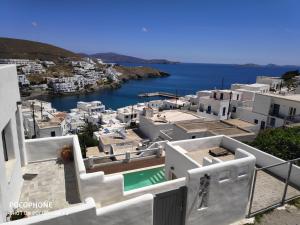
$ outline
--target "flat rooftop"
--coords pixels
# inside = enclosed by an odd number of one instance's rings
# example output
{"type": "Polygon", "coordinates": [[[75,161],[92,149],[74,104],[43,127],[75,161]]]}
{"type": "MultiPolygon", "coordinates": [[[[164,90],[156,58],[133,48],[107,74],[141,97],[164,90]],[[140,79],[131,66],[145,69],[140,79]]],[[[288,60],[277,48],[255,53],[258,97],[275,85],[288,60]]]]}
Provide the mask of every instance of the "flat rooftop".
{"type": "Polygon", "coordinates": [[[49,120],[48,121],[44,120],[37,120],[37,125],[38,123],[39,128],[44,128],[55,127],[60,126],[60,125],[62,121],[58,118],[54,117],[49,120]]]}
{"type": "Polygon", "coordinates": [[[216,147],[204,149],[201,149],[191,150],[185,154],[197,162],[201,165],[203,164],[203,160],[205,157],[210,159],[211,161],[214,157],[215,158],[219,159],[223,161],[227,161],[234,160],[234,154],[233,154],[228,150],[222,147],[218,147],[220,146],[216,147]],[[211,150],[223,150],[227,151],[228,154],[223,156],[213,156],[208,152],[211,150]]]}
{"type": "Polygon", "coordinates": [[[299,102],[300,100],[300,94],[288,95],[281,95],[277,94],[279,95],[274,94],[267,93],[263,94],[260,95],[262,95],[269,96],[277,98],[285,99],[288,100],[295,101],[299,102]]]}
{"type": "Polygon", "coordinates": [[[242,119],[228,119],[230,120],[226,120],[226,123],[230,124],[234,126],[236,126],[240,128],[247,128],[253,126],[255,126],[255,124],[241,120],[242,119]]]}
{"type": "Polygon", "coordinates": [[[76,177],[75,170],[73,162],[65,163],[59,163],[55,160],[48,161],[32,163],[28,164],[24,169],[23,177],[24,181],[19,202],[43,203],[48,202],[50,207],[37,208],[31,207],[19,208],[19,210],[25,211],[32,215],[36,213],[43,212],[41,213],[52,211],[69,207],[72,205],[80,203],[79,194],[78,194],[76,177]]]}
{"type": "Polygon", "coordinates": [[[197,119],[198,120],[192,120],[179,122],[175,123],[176,126],[184,130],[189,133],[198,132],[208,131],[221,135],[221,134],[225,135],[229,135],[246,134],[251,133],[251,132],[221,121],[205,121],[197,119]]]}
{"type": "Polygon", "coordinates": [[[115,134],[111,134],[111,133],[107,135],[100,135],[101,142],[105,145],[122,144],[122,143],[133,142],[137,142],[137,143],[141,141],[142,140],[142,136],[141,138],[140,135],[133,130],[129,129],[130,130],[126,130],[126,137],[124,138],[120,135],[116,133],[115,134]]]}
{"type": "Polygon", "coordinates": [[[193,114],[194,113],[189,113],[185,111],[175,110],[165,110],[163,111],[158,113],[151,117],[152,121],[158,124],[161,123],[168,123],[166,122],[172,123],[180,121],[190,120],[199,119],[200,117],[193,114]]]}

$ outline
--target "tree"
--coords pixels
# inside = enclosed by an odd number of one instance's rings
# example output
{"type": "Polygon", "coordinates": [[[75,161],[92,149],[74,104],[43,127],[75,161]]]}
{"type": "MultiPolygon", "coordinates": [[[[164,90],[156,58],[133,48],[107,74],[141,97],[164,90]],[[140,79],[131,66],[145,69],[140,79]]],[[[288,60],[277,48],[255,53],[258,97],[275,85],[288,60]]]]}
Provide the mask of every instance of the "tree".
{"type": "Polygon", "coordinates": [[[261,132],[256,138],[250,145],[251,145],[263,151],[285,160],[290,160],[295,159],[300,157],[300,127],[294,127],[292,128],[281,128],[267,129],[261,132]]]}
{"type": "Polygon", "coordinates": [[[299,75],[299,71],[297,70],[293,70],[295,71],[288,71],[281,76],[281,78],[285,81],[287,81],[293,79],[294,77],[299,75]]]}
{"type": "Polygon", "coordinates": [[[91,147],[98,146],[99,142],[95,139],[93,137],[93,133],[98,130],[97,126],[92,124],[93,123],[86,123],[82,130],[78,135],[78,137],[80,145],[82,152],[83,157],[85,158],[86,156],[86,149],[87,147],[91,147]]]}
{"type": "Polygon", "coordinates": [[[283,74],[281,77],[284,81],[285,86],[289,89],[287,90],[291,90],[297,87],[297,83],[295,79],[295,76],[299,76],[299,71],[297,70],[293,70],[295,71],[289,71],[283,74]]]}

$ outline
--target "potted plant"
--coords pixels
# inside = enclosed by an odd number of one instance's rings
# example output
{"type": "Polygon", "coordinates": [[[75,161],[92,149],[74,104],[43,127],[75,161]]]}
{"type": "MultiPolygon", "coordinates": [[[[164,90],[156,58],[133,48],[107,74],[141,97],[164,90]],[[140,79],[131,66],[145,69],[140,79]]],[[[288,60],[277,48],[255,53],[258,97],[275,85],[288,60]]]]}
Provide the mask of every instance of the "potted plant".
{"type": "Polygon", "coordinates": [[[72,146],[69,145],[65,145],[65,147],[64,145],[61,151],[61,159],[65,162],[72,161],[73,159],[73,153],[72,148],[73,150],[72,146]]]}

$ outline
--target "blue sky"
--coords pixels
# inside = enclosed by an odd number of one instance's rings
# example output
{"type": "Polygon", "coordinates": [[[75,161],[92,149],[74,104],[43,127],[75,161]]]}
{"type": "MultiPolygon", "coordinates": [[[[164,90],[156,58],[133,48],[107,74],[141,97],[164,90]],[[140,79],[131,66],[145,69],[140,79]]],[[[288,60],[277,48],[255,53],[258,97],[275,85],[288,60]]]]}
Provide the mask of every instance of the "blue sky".
{"type": "Polygon", "coordinates": [[[0,27],[0,36],[33,40],[50,43],[77,52],[95,53],[100,52],[114,52],[146,58],[164,58],[186,62],[233,63],[253,63],[266,64],[270,63],[283,64],[299,64],[300,48],[300,1],[294,0],[185,0],[178,1],[158,0],[109,0],[105,1],[97,0],[69,0],[1,0],[0,27]]]}

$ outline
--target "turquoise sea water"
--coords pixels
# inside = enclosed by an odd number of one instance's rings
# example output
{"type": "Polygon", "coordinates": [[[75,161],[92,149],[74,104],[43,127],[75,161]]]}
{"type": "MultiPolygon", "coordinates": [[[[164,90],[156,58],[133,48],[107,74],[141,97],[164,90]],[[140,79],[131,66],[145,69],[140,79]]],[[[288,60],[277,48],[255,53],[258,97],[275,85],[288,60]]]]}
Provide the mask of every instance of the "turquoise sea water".
{"type": "MultiPolygon", "coordinates": [[[[229,65],[219,64],[193,64],[184,63],[180,64],[157,64],[145,65],[162,70],[171,74],[171,76],[163,78],[157,78],[142,80],[135,80],[125,83],[120,89],[99,91],[85,95],[74,96],[53,97],[45,100],[52,102],[53,107],[59,110],[66,111],[72,108],[75,108],[77,101],[87,101],[100,100],[109,108],[115,109],[124,106],[160,98],[142,98],[138,97],[138,93],[161,91],[171,92],[175,94],[176,90],[179,95],[194,94],[196,91],[208,89],[221,88],[222,84],[222,79],[224,79],[224,88],[229,88],[232,83],[254,83],[256,76],[261,75],[279,76],[285,72],[291,70],[299,69],[299,67],[289,67],[263,66],[259,67],[253,66],[229,65]]],[[[138,66],[140,65],[128,64],[125,66],[138,66]]]]}

